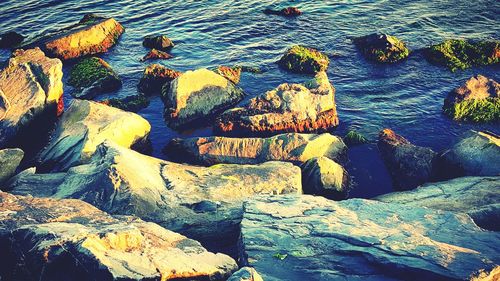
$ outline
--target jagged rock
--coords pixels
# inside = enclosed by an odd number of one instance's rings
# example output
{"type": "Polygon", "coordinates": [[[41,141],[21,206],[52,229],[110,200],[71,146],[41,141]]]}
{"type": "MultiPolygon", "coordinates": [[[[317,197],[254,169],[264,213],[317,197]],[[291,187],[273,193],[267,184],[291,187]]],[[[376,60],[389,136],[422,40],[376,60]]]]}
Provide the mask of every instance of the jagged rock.
{"type": "Polygon", "coordinates": [[[394,63],[399,61],[408,57],[409,51],[404,42],[393,36],[385,34],[374,33],[372,34],[356,38],[353,40],[356,45],[361,51],[364,56],[369,60],[370,60],[382,63],[394,63]]]}
{"type": "Polygon", "coordinates": [[[143,75],[138,85],[138,90],[143,93],[149,95],[156,94],[160,94],[163,86],[165,91],[168,91],[170,86],[170,82],[181,75],[182,73],[165,67],[161,65],[157,64],[151,64],[144,69],[143,75]]]}
{"type": "Polygon", "coordinates": [[[12,48],[18,45],[23,41],[25,37],[17,32],[11,31],[0,35],[0,48],[12,48]]]}
{"type": "Polygon", "coordinates": [[[312,158],[307,161],[301,166],[302,174],[302,184],[304,193],[309,194],[320,195],[335,200],[341,200],[347,198],[348,195],[351,188],[351,180],[346,170],[339,164],[327,157],[322,156],[312,158]]]}
{"type": "Polygon", "coordinates": [[[7,67],[0,72],[0,147],[4,146],[10,141],[22,130],[37,123],[43,123],[56,117],[57,105],[62,99],[63,92],[62,75],[62,62],[58,59],[50,59],[38,48],[26,50],[18,50],[14,52],[8,63],[7,67]]]}
{"type": "Polygon", "coordinates": [[[268,161],[285,161],[300,164],[314,157],[325,156],[342,162],[347,149],[341,138],[332,135],[328,133],[320,134],[308,134],[288,133],[265,138],[241,138],[219,137],[215,136],[207,137],[196,137],[184,139],[173,139],[167,146],[165,150],[172,157],[181,161],[186,161],[203,165],[209,165],[223,163],[246,164],[253,164],[262,163],[268,161]]]}
{"type": "Polygon", "coordinates": [[[140,60],[143,61],[143,62],[150,59],[170,59],[174,57],[170,54],[166,52],[155,49],[152,49],[140,60]]]}
{"type": "Polygon", "coordinates": [[[287,17],[293,17],[301,15],[303,13],[296,7],[287,7],[280,10],[275,10],[268,8],[263,11],[265,13],[263,14],[277,15],[287,17]]]}
{"type": "Polygon", "coordinates": [[[58,171],[64,171],[73,166],[87,162],[99,144],[106,140],[110,140],[125,147],[130,147],[145,140],[150,131],[151,127],[147,120],[136,114],[124,111],[95,102],[75,99],[59,121],[53,134],[52,138],[47,146],[40,154],[40,162],[43,170],[58,171]]]}
{"type": "Polygon", "coordinates": [[[13,193],[22,195],[31,194],[38,197],[75,198],[88,202],[102,210],[112,214],[135,215],[145,220],[156,222],[169,229],[202,241],[211,241],[223,243],[235,242],[238,232],[238,225],[241,219],[242,205],[243,201],[252,196],[260,194],[274,194],[301,193],[300,169],[290,163],[268,162],[258,165],[238,165],[224,164],[207,167],[202,167],[173,163],[150,157],[106,141],[98,147],[89,164],[73,167],[65,173],[35,174],[29,171],[22,173],[11,180],[8,187],[13,193]]]}
{"type": "Polygon", "coordinates": [[[319,197],[304,195],[298,196],[263,197],[252,200],[245,204],[239,246],[240,264],[254,267],[265,280],[461,280],[469,279],[474,272],[483,269],[488,271],[500,263],[498,244],[500,236],[497,232],[485,231],[474,224],[470,217],[465,214],[359,199],[351,199],[338,202],[319,197]]]}
{"type": "Polygon", "coordinates": [[[89,57],[91,58],[86,58],[74,65],[69,75],[68,84],[74,87],[76,89],[72,94],[74,97],[82,99],[91,99],[100,94],[115,91],[121,88],[122,84],[121,80],[108,63],[97,57],[89,57]]]}
{"type": "Polygon", "coordinates": [[[250,267],[244,267],[233,273],[233,275],[226,281],[263,281],[262,277],[261,277],[255,269],[250,267]]]}
{"type": "Polygon", "coordinates": [[[136,112],[148,106],[150,102],[148,98],[144,94],[140,93],[139,94],[129,95],[129,96],[107,99],[98,102],[110,106],[121,109],[127,111],[136,112]]]}
{"type": "Polygon", "coordinates": [[[143,42],[143,46],[147,48],[156,49],[162,51],[167,51],[175,46],[174,45],[174,44],[167,36],[163,35],[147,35],[149,36],[145,36],[143,42]]]}
{"type": "Polygon", "coordinates": [[[237,87],[226,78],[212,71],[205,69],[200,69],[193,71],[187,71],[172,81],[168,90],[166,89],[162,90],[163,99],[165,103],[165,118],[168,125],[173,128],[178,129],[194,123],[199,123],[207,120],[242,100],[244,96],[243,91],[237,87]]]}
{"type": "Polygon", "coordinates": [[[390,129],[385,129],[380,132],[379,136],[378,147],[382,157],[391,175],[393,181],[393,185],[396,190],[408,190],[435,179],[436,176],[434,166],[437,154],[429,148],[416,146],[412,144],[407,140],[390,129]]]}
{"type": "Polygon", "coordinates": [[[303,46],[297,45],[287,50],[287,51],[278,62],[279,66],[286,70],[293,72],[300,73],[312,74],[325,71],[328,67],[329,63],[329,59],[326,55],[315,49],[303,46]]]}
{"type": "Polygon", "coordinates": [[[0,225],[0,244],[2,248],[2,262],[0,266],[0,278],[7,281],[11,280],[42,281],[75,280],[213,280],[226,280],[237,267],[236,262],[227,255],[210,253],[198,242],[149,222],[130,217],[113,217],[86,203],[76,200],[63,200],[47,199],[18,196],[0,192],[0,217],[2,221],[0,225]]]}
{"type": "Polygon", "coordinates": [[[444,102],[443,109],[444,113],[456,120],[460,120],[476,122],[487,122],[500,121],[500,84],[493,80],[481,75],[476,75],[465,82],[464,85],[450,92],[444,102]]]}
{"type": "Polygon", "coordinates": [[[13,176],[14,176],[16,171],[24,156],[23,150],[16,148],[9,148],[0,150],[0,189],[3,183],[13,176]]]}
{"type": "Polygon", "coordinates": [[[228,133],[242,135],[273,134],[283,132],[305,132],[324,131],[333,127],[337,126],[339,122],[336,110],[335,97],[335,89],[330,83],[325,72],[320,72],[311,80],[303,84],[290,84],[286,83],[279,85],[276,89],[269,91],[262,95],[251,99],[241,107],[227,111],[218,118],[215,125],[214,130],[221,133],[228,133]]]}
{"type": "Polygon", "coordinates": [[[240,67],[234,67],[222,66],[218,66],[215,70],[216,73],[223,76],[235,84],[237,84],[239,83],[242,70],[242,68],[240,67]]]}

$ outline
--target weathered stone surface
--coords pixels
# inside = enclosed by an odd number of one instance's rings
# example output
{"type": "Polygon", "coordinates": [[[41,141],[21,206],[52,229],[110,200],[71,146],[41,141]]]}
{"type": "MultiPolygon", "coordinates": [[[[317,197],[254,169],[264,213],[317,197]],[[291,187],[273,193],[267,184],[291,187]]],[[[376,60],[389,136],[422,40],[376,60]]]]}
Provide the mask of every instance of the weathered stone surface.
{"type": "Polygon", "coordinates": [[[378,147],[382,157],[392,177],[393,185],[396,190],[407,190],[412,189],[435,178],[434,164],[437,154],[432,150],[428,148],[416,146],[412,144],[402,136],[398,135],[393,131],[389,129],[385,129],[380,132],[379,136],[378,147]]]}
{"type": "Polygon", "coordinates": [[[467,213],[473,218],[477,225],[487,229],[500,230],[500,176],[495,177],[463,177],[447,181],[425,184],[411,191],[395,192],[379,196],[373,199],[384,202],[403,204],[416,207],[425,207],[442,210],[467,213]]]}
{"type": "Polygon", "coordinates": [[[0,48],[12,48],[18,45],[23,41],[25,37],[17,32],[11,31],[0,35],[0,48]]]}
{"type": "Polygon", "coordinates": [[[150,59],[170,59],[174,57],[170,54],[166,52],[155,49],[152,49],[140,60],[143,61],[143,62],[150,59]]]}
{"type": "Polygon", "coordinates": [[[82,99],[91,99],[100,94],[115,91],[121,88],[122,84],[121,80],[117,74],[113,70],[109,64],[102,59],[97,57],[89,57],[91,58],[86,58],[74,65],[69,75],[68,84],[74,87],[75,91],[71,93],[74,97],[82,99]]]}
{"type": "Polygon", "coordinates": [[[277,15],[287,17],[293,17],[301,15],[303,13],[296,7],[287,7],[280,10],[276,10],[268,8],[263,11],[265,15],[266,14],[277,15]]]}
{"type": "Polygon", "coordinates": [[[223,76],[235,84],[237,84],[239,83],[242,70],[242,68],[240,67],[234,67],[222,66],[218,66],[215,70],[216,73],[223,76]]]}
{"type": "Polygon", "coordinates": [[[35,280],[48,281],[71,280],[225,280],[237,267],[236,262],[227,255],[210,253],[202,247],[200,243],[152,223],[129,217],[113,217],[86,203],[76,200],[58,200],[16,196],[0,192],[0,244],[2,248],[2,262],[0,266],[0,277],[4,280],[35,280]]]}
{"type": "Polygon", "coordinates": [[[286,70],[293,72],[299,73],[303,73],[312,74],[325,71],[328,67],[329,63],[329,59],[326,55],[315,49],[303,46],[296,45],[287,50],[287,51],[278,62],[279,66],[286,70]]]}
{"type": "Polygon", "coordinates": [[[374,33],[372,34],[356,38],[353,40],[356,45],[360,50],[363,55],[369,60],[370,60],[382,63],[394,63],[399,61],[408,57],[409,51],[404,42],[393,36],[385,34],[374,33]]]}
{"type": "Polygon", "coordinates": [[[234,273],[227,281],[263,281],[262,277],[261,277],[255,269],[250,267],[243,267],[234,273]]]}
{"type": "Polygon", "coordinates": [[[62,62],[58,59],[53,59],[47,58],[39,48],[25,50],[18,50],[14,52],[8,63],[7,67],[0,72],[0,147],[2,147],[18,134],[23,129],[44,118],[48,113],[55,119],[58,101],[62,100],[63,91],[62,76],[62,62]]]}
{"type": "Polygon", "coordinates": [[[143,75],[138,85],[138,90],[143,93],[149,95],[160,94],[163,86],[165,91],[169,91],[168,90],[170,86],[170,82],[181,75],[182,73],[165,67],[159,64],[151,64],[144,69],[143,75]]]}
{"type": "Polygon", "coordinates": [[[254,267],[265,280],[453,280],[468,280],[472,274],[482,269],[488,271],[500,263],[498,243],[500,236],[497,232],[485,231],[474,224],[468,215],[443,211],[360,199],[352,199],[338,202],[319,197],[304,195],[296,196],[264,197],[246,203],[241,227],[240,254],[240,263],[254,267]]]}
{"type": "Polygon", "coordinates": [[[148,98],[144,94],[140,93],[139,94],[135,94],[127,96],[107,99],[99,101],[100,103],[127,111],[136,112],[148,106],[150,102],[148,98]]]}
{"type": "Polygon", "coordinates": [[[162,93],[165,104],[165,118],[168,125],[173,128],[179,129],[195,122],[199,123],[206,122],[208,118],[213,117],[228,108],[242,100],[244,96],[243,91],[237,87],[226,78],[212,71],[205,69],[199,69],[194,71],[187,71],[175,79],[171,82],[168,91],[163,90],[162,93]]]}
{"type": "Polygon", "coordinates": [[[269,134],[283,132],[310,132],[329,129],[338,125],[339,122],[336,110],[335,97],[335,89],[330,83],[325,72],[320,72],[311,80],[303,84],[290,84],[286,83],[282,84],[275,89],[257,97],[251,99],[241,107],[227,111],[218,118],[214,128],[217,132],[244,135],[269,134]]]}
{"type": "Polygon", "coordinates": [[[44,170],[59,171],[64,171],[73,166],[87,162],[99,144],[106,140],[110,140],[125,147],[129,147],[142,141],[147,137],[150,131],[151,127],[147,120],[136,114],[124,111],[95,102],[75,99],[59,121],[53,134],[52,138],[47,146],[40,154],[40,162],[44,170]]]}
{"type": "Polygon", "coordinates": [[[2,186],[2,184],[14,175],[16,171],[24,156],[23,150],[16,148],[4,149],[0,150],[0,189],[2,186]]]}
{"type": "Polygon", "coordinates": [[[328,133],[320,134],[310,134],[288,133],[266,138],[242,138],[220,137],[213,136],[209,137],[196,137],[184,139],[173,139],[167,146],[165,150],[171,157],[181,160],[203,165],[209,165],[221,163],[248,164],[253,164],[262,163],[268,161],[285,161],[300,164],[314,157],[326,156],[326,157],[340,161],[343,159],[347,149],[341,138],[332,135],[328,133]]]}
{"type": "Polygon", "coordinates": [[[114,144],[106,142],[98,147],[89,164],[73,167],[65,173],[34,174],[27,171],[12,179],[9,187],[13,193],[23,195],[30,194],[41,197],[74,198],[88,202],[102,210],[114,214],[135,215],[145,220],[156,222],[169,229],[203,241],[212,239],[224,243],[229,241],[228,237],[237,236],[243,201],[252,196],[259,194],[272,194],[301,193],[300,169],[290,163],[268,162],[258,165],[236,165],[224,164],[207,167],[202,167],[173,163],[150,157],[114,144]]]}
{"type": "Polygon", "coordinates": [[[163,35],[147,35],[149,36],[145,36],[143,42],[143,46],[147,48],[156,49],[162,51],[167,51],[175,46],[174,45],[174,44],[167,36],[163,35]]]}
{"type": "Polygon", "coordinates": [[[304,193],[309,194],[320,195],[335,200],[341,200],[347,198],[348,195],[351,188],[351,180],[346,170],[339,164],[327,157],[323,156],[312,158],[307,161],[301,166],[302,174],[302,184],[304,193]]]}

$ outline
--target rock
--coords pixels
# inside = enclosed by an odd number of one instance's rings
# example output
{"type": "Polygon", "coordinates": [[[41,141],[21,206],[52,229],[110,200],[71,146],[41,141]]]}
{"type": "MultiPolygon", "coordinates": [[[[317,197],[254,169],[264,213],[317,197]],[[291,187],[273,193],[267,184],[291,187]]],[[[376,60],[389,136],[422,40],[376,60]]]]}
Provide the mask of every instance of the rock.
{"type": "Polygon", "coordinates": [[[263,281],[262,277],[261,277],[255,269],[250,267],[244,267],[233,273],[233,275],[226,281],[263,281]]]}
{"type": "Polygon", "coordinates": [[[404,42],[393,36],[385,34],[374,33],[372,34],[356,38],[353,41],[357,47],[365,57],[366,59],[381,63],[394,63],[402,60],[408,57],[409,53],[409,50],[404,42]]]}
{"type": "Polygon", "coordinates": [[[2,220],[0,227],[0,239],[3,261],[0,265],[0,275],[3,280],[37,280],[46,281],[71,280],[226,280],[237,267],[236,262],[227,255],[210,253],[198,242],[149,222],[130,217],[113,217],[86,203],[76,200],[61,200],[16,196],[0,192],[0,216],[2,220]]]}
{"type": "Polygon", "coordinates": [[[466,213],[473,218],[477,225],[484,228],[496,231],[500,231],[500,188],[500,176],[494,177],[463,177],[441,182],[425,184],[411,191],[395,192],[379,196],[373,199],[384,202],[403,204],[408,206],[419,207],[424,207],[441,210],[466,213]]]}
{"type": "Polygon", "coordinates": [[[236,104],[244,98],[244,92],[228,80],[212,71],[205,69],[199,69],[194,71],[187,71],[172,81],[168,90],[162,90],[162,94],[165,105],[165,118],[168,125],[175,129],[179,129],[188,125],[199,125],[199,123],[207,120],[228,108],[236,104]]]}
{"type": "Polygon", "coordinates": [[[0,35],[0,48],[13,48],[18,45],[23,41],[25,37],[22,35],[16,32],[11,31],[0,35]]]}
{"type": "Polygon", "coordinates": [[[426,49],[424,53],[426,57],[430,62],[448,67],[451,71],[462,70],[475,66],[498,64],[500,61],[500,41],[489,41],[483,40],[479,41],[450,39],[439,44],[433,45],[426,49]]]}
{"type": "Polygon", "coordinates": [[[307,134],[289,133],[274,136],[267,138],[241,138],[219,137],[215,136],[207,137],[196,137],[184,139],[173,139],[167,146],[165,150],[171,157],[180,161],[186,161],[203,165],[210,165],[222,163],[247,164],[256,164],[268,161],[282,161],[291,162],[297,164],[303,163],[312,158],[323,156],[340,161],[344,160],[347,148],[341,139],[328,133],[320,134],[307,134]]]}
{"type": "Polygon", "coordinates": [[[241,107],[227,111],[218,118],[214,127],[214,130],[219,133],[241,135],[268,135],[285,132],[308,132],[325,131],[338,125],[339,122],[336,110],[335,97],[335,89],[330,83],[325,72],[320,72],[311,80],[303,84],[290,84],[286,83],[279,85],[276,89],[269,91],[264,94],[251,99],[241,107]]]}
{"type": "Polygon", "coordinates": [[[489,272],[483,271],[485,270],[480,270],[477,275],[472,276],[470,280],[473,281],[495,281],[500,279],[500,266],[498,266],[489,272]]]}
{"type": "Polygon", "coordinates": [[[147,120],[136,114],[124,111],[95,102],[75,99],[59,121],[53,134],[52,138],[47,146],[40,154],[40,162],[43,170],[58,171],[64,171],[73,166],[87,162],[95,151],[97,146],[105,140],[110,140],[125,147],[130,147],[143,141],[149,134],[151,127],[147,120]]]}
{"type": "Polygon", "coordinates": [[[328,68],[329,63],[329,59],[326,55],[315,49],[303,46],[296,45],[287,50],[287,51],[278,62],[279,66],[286,70],[293,72],[300,73],[313,74],[324,71],[328,68]]]}
{"type": "Polygon", "coordinates": [[[232,68],[234,69],[240,69],[241,72],[245,72],[249,73],[260,74],[264,72],[261,68],[255,66],[241,65],[237,65],[232,68]]]}
{"type": "Polygon", "coordinates": [[[346,199],[351,188],[351,180],[346,170],[339,164],[327,157],[323,156],[319,157],[311,158],[301,166],[302,174],[302,180],[303,192],[307,194],[320,195],[330,199],[337,200],[346,199]]]}
{"type": "Polygon", "coordinates": [[[23,130],[38,123],[43,123],[55,119],[56,115],[58,102],[62,100],[63,91],[62,76],[62,62],[58,59],[50,59],[38,48],[26,50],[16,50],[13,54],[8,63],[7,67],[0,72],[0,147],[4,147],[8,143],[23,130]]]}
{"type": "Polygon", "coordinates": [[[304,195],[256,198],[245,204],[239,247],[239,256],[241,265],[254,267],[265,280],[453,280],[467,280],[472,274],[481,269],[488,271],[499,264],[498,245],[500,234],[496,232],[486,231],[476,226],[468,215],[398,204],[389,204],[365,199],[351,199],[338,202],[319,197],[304,195]]]}
{"type": "Polygon", "coordinates": [[[24,156],[23,150],[16,148],[10,148],[6,149],[1,149],[0,152],[0,189],[3,183],[13,176],[14,176],[16,171],[24,156]]]}
{"type": "Polygon", "coordinates": [[[74,97],[82,99],[91,99],[102,93],[112,92],[118,90],[122,85],[121,80],[108,63],[97,57],[91,57],[89,58],[85,58],[75,65],[73,67],[69,75],[68,84],[74,87],[76,89],[72,94],[74,97]]]}
{"type": "Polygon", "coordinates": [[[136,112],[140,110],[149,106],[150,101],[149,100],[144,94],[138,93],[140,94],[136,94],[118,98],[113,98],[100,101],[100,103],[127,111],[136,112]]]}
{"type": "Polygon", "coordinates": [[[465,82],[464,85],[450,92],[444,102],[443,109],[444,113],[456,120],[470,121],[475,122],[487,122],[500,121],[500,84],[493,80],[481,75],[476,75],[465,82]]]}
{"type": "Polygon", "coordinates": [[[224,77],[235,84],[238,84],[240,80],[242,69],[241,67],[218,66],[215,70],[216,73],[223,76],[224,77]]]}
{"type": "Polygon", "coordinates": [[[79,23],[69,26],[54,33],[43,36],[35,39],[26,45],[33,45],[38,46],[44,50],[50,56],[54,56],[65,60],[107,52],[113,46],[117,43],[118,39],[125,30],[122,25],[112,18],[106,18],[90,14],[85,16],[79,23]]]}
{"type": "Polygon", "coordinates": [[[264,10],[264,14],[277,15],[287,17],[293,17],[301,15],[303,13],[296,7],[287,7],[280,10],[276,10],[270,9],[269,8],[264,10]]]}
{"type": "Polygon", "coordinates": [[[170,59],[174,57],[170,54],[166,52],[155,49],[151,49],[141,60],[141,61],[145,61],[151,59],[170,59]]]}
{"type": "Polygon", "coordinates": [[[351,130],[345,135],[345,136],[343,139],[344,143],[349,146],[354,146],[369,143],[369,141],[361,134],[355,131],[351,130]]]}
{"type": "Polygon", "coordinates": [[[390,129],[385,129],[380,132],[379,136],[378,147],[382,157],[392,177],[394,190],[407,190],[412,189],[424,183],[431,181],[436,177],[434,167],[435,160],[437,155],[434,151],[428,148],[416,146],[412,144],[407,140],[390,129]]]}
{"type": "Polygon", "coordinates": [[[145,36],[143,42],[143,46],[147,48],[160,50],[161,51],[167,51],[175,46],[174,45],[174,44],[167,36],[163,35],[159,35],[153,36],[155,35],[148,35],[150,36],[145,36]]]}
{"type": "Polygon", "coordinates": [[[156,94],[160,94],[162,90],[163,86],[167,92],[170,86],[170,82],[181,75],[182,73],[165,67],[159,64],[151,64],[144,69],[143,75],[138,85],[138,90],[143,93],[149,95],[156,94]]]}
{"type": "Polygon", "coordinates": [[[13,178],[8,187],[16,194],[24,195],[29,194],[39,197],[70,198],[81,199],[110,214],[135,215],[147,221],[156,222],[165,227],[206,243],[232,243],[237,239],[243,201],[250,197],[260,194],[274,194],[301,193],[300,169],[290,163],[268,162],[258,165],[236,165],[224,164],[207,167],[202,167],[173,163],[150,157],[109,142],[100,144],[88,164],[72,167],[65,173],[35,174],[27,172],[13,178]]]}

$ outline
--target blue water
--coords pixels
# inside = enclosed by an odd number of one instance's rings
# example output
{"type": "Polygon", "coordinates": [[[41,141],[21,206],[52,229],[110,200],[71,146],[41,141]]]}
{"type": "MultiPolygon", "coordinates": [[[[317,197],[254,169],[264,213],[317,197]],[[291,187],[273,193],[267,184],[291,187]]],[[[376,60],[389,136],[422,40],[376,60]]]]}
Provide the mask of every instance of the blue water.
{"type": "MultiPolygon", "coordinates": [[[[78,1],[0,0],[0,33],[14,30],[28,36],[57,29],[79,21],[84,14],[91,12],[115,18],[127,28],[117,46],[102,56],[122,77],[125,86],[115,95],[126,95],[137,92],[136,86],[146,64],[138,60],[148,52],[142,45],[143,36],[149,34],[166,34],[177,44],[171,52],[176,58],[160,62],[168,67],[182,71],[204,67],[239,64],[262,67],[268,71],[262,74],[243,74],[240,86],[250,95],[260,94],[284,82],[303,82],[308,76],[291,74],[279,69],[275,62],[288,47],[294,44],[304,44],[321,50],[332,56],[328,75],[337,90],[336,101],[341,125],[333,133],[343,136],[348,129],[356,129],[374,141],[381,128],[390,127],[416,144],[439,150],[449,147],[461,134],[470,129],[487,129],[500,134],[500,126],[463,124],[452,121],[442,115],[441,106],[447,93],[473,75],[482,74],[500,81],[499,67],[484,67],[451,73],[447,69],[429,64],[418,52],[402,63],[391,65],[379,65],[366,62],[355,49],[349,38],[379,31],[395,35],[406,41],[411,49],[415,50],[451,38],[500,39],[500,1],[483,1],[227,1],[147,1],[143,0],[115,1],[78,1]],[[301,17],[291,19],[265,15],[260,11],[272,5],[280,6],[297,5],[304,13],[301,17]]],[[[390,181],[375,146],[371,144],[350,150],[351,162],[346,166],[358,185],[351,195],[355,197],[369,197],[392,190],[390,181]]],[[[163,105],[158,97],[152,99],[150,106],[138,113],[150,121],[152,128],[153,156],[165,158],[160,149],[173,137],[207,135],[212,134],[209,127],[181,133],[170,130],[164,123],[162,115],[163,105]]],[[[0,62],[9,58],[9,52],[0,50],[0,62]]],[[[65,99],[69,102],[71,87],[66,87],[65,99]]]]}

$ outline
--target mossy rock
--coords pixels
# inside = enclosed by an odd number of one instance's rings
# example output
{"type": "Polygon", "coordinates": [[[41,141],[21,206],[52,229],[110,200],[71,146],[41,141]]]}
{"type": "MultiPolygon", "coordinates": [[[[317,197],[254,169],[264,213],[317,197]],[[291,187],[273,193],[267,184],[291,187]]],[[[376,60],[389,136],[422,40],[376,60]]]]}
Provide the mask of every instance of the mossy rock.
{"type": "Polygon", "coordinates": [[[315,49],[307,47],[297,45],[287,50],[287,51],[279,61],[278,64],[283,68],[292,72],[298,73],[313,74],[324,71],[328,68],[329,63],[329,59],[326,55],[315,49]]]}
{"type": "Polygon", "coordinates": [[[369,60],[382,63],[394,63],[407,58],[410,52],[405,43],[397,38],[393,36],[385,34],[379,34],[376,33],[356,38],[354,40],[355,45],[359,48],[363,55],[369,60]]]}
{"type": "Polygon", "coordinates": [[[127,111],[136,112],[140,110],[149,106],[150,101],[149,100],[145,95],[141,94],[127,96],[123,98],[114,98],[102,101],[101,102],[101,103],[117,108],[127,111]]]}
{"type": "Polygon", "coordinates": [[[174,43],[167,36],[163,35],[148,35],[150,36],[145,36],[143,42],[143,46],[147,48],[155,49],[163,51],[167,51],[172,48],[174,47],[174,43]]]}
{"type": "Polygon", "coordinates": [[[74,87],[79,91],[81,91],[86,88],[93,87],[99,87],[102,93],[115,90],[121,87],[121,81],[117,74],[112,69],[108,63],[101,59],[96,57],[91,57],[80,60],[81,61],[74,65],[69,75],[68,84],[74,87]]]}
{"type": "Polygon", "coordinates": [[[368,143],[369,141],[363,135],[355,131],[351,130],[344,136],[343,140],[345,144],[349,146],[353,146],[368,143]]]}
{"type": "Polygon", "coordinates": [[[466,121],[480,123],[492,122],[496,122],[500,121],[500,98],[496,97],[497,98],[475,99],[471,99],[462,101],[448,106],[443,106],[443,112],[455,120],[466,121]]]}
{"type": "Polygon", "coordinates": [[[180,76],[183,72],[176,71],[168,68],[159,64],[151,64],[144,69],[143,75],[138,85],[138,90],[142,93],[150,95],[155,94],[160,94],[163,86],[170,83],[171,81],[180,76]]]}
{"type": "Polygon", "coordinates": [[[475,66],[497,64],[500,60],[500,41],[475,41],[451,39],[430,47],[425,50],[426,58],[431,62],[440,65],[447,66],[451,71],[462,70],[475,66]]]}

